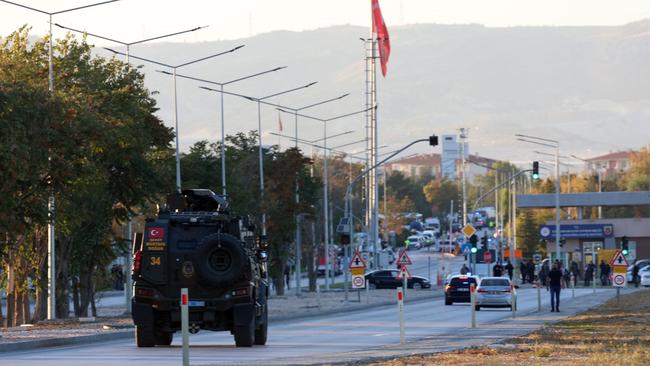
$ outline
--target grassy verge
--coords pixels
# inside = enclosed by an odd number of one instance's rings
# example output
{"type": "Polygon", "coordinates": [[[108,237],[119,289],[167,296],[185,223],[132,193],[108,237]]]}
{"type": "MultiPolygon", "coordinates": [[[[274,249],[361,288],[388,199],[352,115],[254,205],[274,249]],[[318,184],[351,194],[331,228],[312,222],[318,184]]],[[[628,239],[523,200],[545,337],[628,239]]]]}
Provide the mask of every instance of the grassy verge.
{"type": "Polygon", "coordinates": [[[466,366],[475,365],[602,365],[610,366],[627,365],[650,365],[650,289],[636,293],[622,296],[619,303],[614,299],[595,309],[576,315],[558,323],[547,326],[526,336],[515,338],[502,347],[488,347],[467,349],[460,351],[443,353],[430,356],[418,356],[403,358],[385,362],[370,364],[374,366],[456,365],[466,366]]]}

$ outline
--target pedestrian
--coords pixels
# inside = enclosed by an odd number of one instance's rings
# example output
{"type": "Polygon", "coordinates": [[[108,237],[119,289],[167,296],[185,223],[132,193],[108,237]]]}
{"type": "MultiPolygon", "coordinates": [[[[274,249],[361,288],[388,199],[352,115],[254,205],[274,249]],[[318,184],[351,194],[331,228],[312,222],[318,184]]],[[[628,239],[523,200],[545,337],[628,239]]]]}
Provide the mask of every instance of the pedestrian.
{"type": "Polygon", "coordinates": [[[522,280],[522,284],[525,284],[526,282],[527,274],[527,270],[526,259],[523,259],[521,263],[520,264],[520,272],[522,280]]]}
{"type": "Polygon", "coordinates": [[[570,287],[571,274],[567,268],[564,268],[562,272],[563,272],[563,278],[565,283],[565,287],[568,288],[570,287]]]}
{"type": "Polygon", "coordinates": [[[549,274],[549,283],[551,299],[551,305],[552,309],[551,312],[559,312],[560,296],[561,288],[563,287],[562,274],[557,264],[554,264],[549,274]]]}
{"type": "Polygon", "coordinates": [[[639,268],[638,264],[635,263],[633,267],[632,274],[632,280],[637,288],[638,288],[639,284],[639,278],[638,274],[639,272],[639,268]]]}
{"type": "Polygon", "coordinates": [[[465,265],[467,264],[463,264],[463,265],[460,270],[460,274],[463,275],[465,275],[469,272],[469,268],[465,265]]]}
{"type": "Polygon", "coordinates": [[[288,263],[286,266],[285,264],[284,276],[286,284],[286,288],[289,289],[290,289],[290,269],[288,263]]]}
{"type": "Polygon", "coordinates": [[[600,267],[600,275],[601,285],[603,286],[607,286],[607,281],[608,271],[607,267],[609,266],[603,261],[605,260],[601,260],[600,267]]]}
{"type": "Polygon", "coordinates": [[[527,267],[528,275],[528,279],[529,283],[533,284],[535,277],[535,265],[532,259],[528,261],[527,267]]]}
{"type": "Polygon", "coordinates": [[[548,292],[548,282],[547,284],[549,270],[547,262],[545,262],[540,270],[538,274],[540,285],[546,287],[548,292]]]}
{"type": "Polygon", "coordinates": [[[514,268],[512,264],[511,264],[509,260],[508,260],[506,265],[505,268],[508,274],[509,279],[512,281],[513,276],[513,272],[514,268]]]}
{"type": "Polygon", "coordinates": [[[594,278],[594,274],[595,268],[593,261],[588,264],[586,269],[585,270],[585,276],[584,281],[585,287],[589,287],[591,282],[594,278]]]}
{"type": "Polygon", "coordinates": [[[578,263],[576,261],[572,261],[571,266],[571,272],[573,273],[576,283],[581,276],[581,275],[578,263]]]}
{"type": "Polygon", "coordinates": [[[500,262],[498,262],[494,265],[493,270],[493,276],[496,277],[500,277],[502,276],[502,272],[503,270],[501,265],[500,262]]]}

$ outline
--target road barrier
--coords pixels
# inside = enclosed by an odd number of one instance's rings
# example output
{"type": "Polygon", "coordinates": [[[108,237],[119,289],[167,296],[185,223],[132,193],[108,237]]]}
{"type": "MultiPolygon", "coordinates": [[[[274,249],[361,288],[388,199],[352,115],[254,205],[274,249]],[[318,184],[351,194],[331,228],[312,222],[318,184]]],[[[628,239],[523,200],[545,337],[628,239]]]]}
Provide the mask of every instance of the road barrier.
{"type": "Polygon", "coordinates": [[[188,292],[188,288],[181,288],[181,320],[182,342],[182,360],[183,366],[190,366],[189,359],[189,315],[188,292]]]}
{"type": "Polygon", "coordinates": [[[404,344],[405,342],[405,335],[404,312],[404,295],[402,287],[398,287],[397,290],[398,309],[399,317],[400,339],[400,344],[404,344]]]}
{"type": "Polygon", "coordinates": [[[470,286],[470,297],[471,317],[471,328],[476,328],[476,299],[475,288],[475,284],[471,283],[470,286]]]}
{"type": "Polygon", "coordinates": [[[572,298],[575,298],[575,279],[576,279],[574,275],[572,273],[571,276],[571,280],[570,278],[571,283],[572,293],[572,298]]]}
{"type": "Polygon", "coordinates": [[[514,285],[511,290],[511,302],[512,318],[514,319],[516,316],[516,312],[517,308],[516,303],[516,295],[514,285]]]}

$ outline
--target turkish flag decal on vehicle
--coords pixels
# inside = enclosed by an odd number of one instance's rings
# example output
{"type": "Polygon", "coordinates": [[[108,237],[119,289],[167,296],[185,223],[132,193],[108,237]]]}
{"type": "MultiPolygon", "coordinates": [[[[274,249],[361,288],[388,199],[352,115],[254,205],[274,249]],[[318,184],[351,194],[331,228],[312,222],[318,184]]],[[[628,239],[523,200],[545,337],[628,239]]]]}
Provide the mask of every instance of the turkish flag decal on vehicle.
{"type": "Polygon", "coordinates": [[[165,234],[165,229],[160,227],[153,227],[147,229],[147,237],[151,239],[160,239],[164,238],[165,234]]]}

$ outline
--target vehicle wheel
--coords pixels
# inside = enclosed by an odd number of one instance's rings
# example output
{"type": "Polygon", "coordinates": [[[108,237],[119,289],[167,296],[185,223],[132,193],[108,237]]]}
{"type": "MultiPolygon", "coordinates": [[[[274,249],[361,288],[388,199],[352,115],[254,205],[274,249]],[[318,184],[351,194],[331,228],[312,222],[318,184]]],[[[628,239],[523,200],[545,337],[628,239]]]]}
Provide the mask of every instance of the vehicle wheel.
{"type": "Polygon", "coordinates": [[[235,326],[233,333],[234,335],[235,343],[237,347],[250,347],[254,344],[255,340],[256,327],[255,326],[255,319],[253,316],[249,325],[243,326],[235,326]]]}
{"type": "Polygon", "coordinates": [[[479,305],[475,305],[475,309],[476,311],[480,311],[480,306],[479,305]]]}
{"type": "Polygon", "coordinates": [[[173,338],[173,333],[171,332],[157,332],[155,335],[156,341],[156,345],[168,346],[171,345],[173,338]]]}
{"type": "Polygon", "coordinates": [[[370,290],[375,290],[377,288],[375,283],[369,283],[368,285],[370,290]]]}
{"type": "Polygon", "coordinates": [[[454,303],[450,300],[445,299],[445,305],[451,305],[454,303]]]}
{"type": "Polygon", "coordinates": [[[422,289],[422,285],[419,283],[417,282],[413,284],[412,287],[415,290],[420,290],[422,289]]]}
{"type": "Polygon", "coordinates": [[[157,341],[154,331],[152,327],[148,327],[136,326],[135,329],[135,333],[136,343],[137,347],[152,347],[156,345],[157,341]]]}

